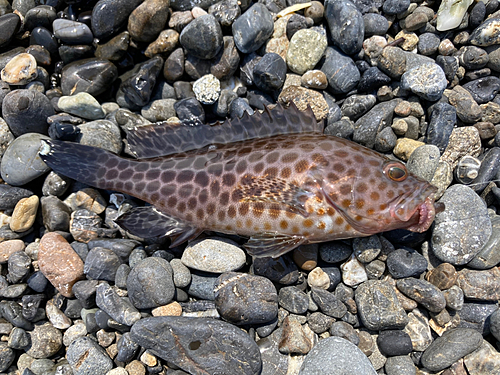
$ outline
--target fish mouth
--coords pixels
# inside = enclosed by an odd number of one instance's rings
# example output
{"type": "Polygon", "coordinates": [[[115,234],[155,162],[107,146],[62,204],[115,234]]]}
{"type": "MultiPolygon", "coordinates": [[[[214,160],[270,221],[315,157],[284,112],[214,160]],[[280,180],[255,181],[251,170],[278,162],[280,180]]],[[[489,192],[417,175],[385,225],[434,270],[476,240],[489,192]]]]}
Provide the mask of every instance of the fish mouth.
{"type": "Polygon", "coordinates": [[[415,223],[404,229],[408,229],[407,230],[420,233],[427,231],[433,223],[435,216],[435,214],[444,211],[445,206],[442,202],[434,203],[434,197],[428,196],[423,203],[419,205],[412,216],[408,221],[409,223],[413,222],[415,223]]]}

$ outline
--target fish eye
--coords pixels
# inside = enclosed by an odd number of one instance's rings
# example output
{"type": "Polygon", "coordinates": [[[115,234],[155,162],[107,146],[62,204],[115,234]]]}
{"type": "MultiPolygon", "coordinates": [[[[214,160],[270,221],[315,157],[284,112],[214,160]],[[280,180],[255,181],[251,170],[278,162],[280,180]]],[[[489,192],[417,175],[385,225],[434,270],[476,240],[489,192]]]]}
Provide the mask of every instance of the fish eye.
{"type": "Polygon", "coordinates": [[[398,182],[403,181],[407,178],[408,174],[406,168],[403,164],[397,163],[390,163],[384,168],[384,172],[391,180],[396,181],[398,182]]]}

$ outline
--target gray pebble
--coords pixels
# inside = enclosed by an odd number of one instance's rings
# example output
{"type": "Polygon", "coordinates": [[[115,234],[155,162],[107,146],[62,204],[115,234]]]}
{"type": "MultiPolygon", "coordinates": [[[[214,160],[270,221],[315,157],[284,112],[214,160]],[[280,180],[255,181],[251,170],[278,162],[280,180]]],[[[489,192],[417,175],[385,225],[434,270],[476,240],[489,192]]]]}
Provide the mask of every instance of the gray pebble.
{"type": "Polygon", "coordinates": [[[274,26],[272,16],[264,4],[259,3],[255,3],[240,16],[236,20],[232,25],[232,31],[235,43],[238,50],[244,53],[250,53],[255,51],[260,48],[273,33],[274,26]]]}
{"type": "Polygon", "coordinates": [[[97,306],[107,313],[110,317],[120,324],[131,326],[142,317],[141,315],[128,300],[118,296],[118,295],[106,282],[101,284],[96,287],[96,302],[97,306]]]}
{"type": "Polygon", "coordinates": [[[429,101],[436,101],[440,99],[448,84],[444,73],[440,66],[434,63],[425,63],[406,71],[401,78],[401,88],[408,90],[410,90],[417,95],[429,101]]]}
{"type": "Polygon", "coordinates": [[[113,363],[111,359],[104,349],[93,339],[89,337],[81,337],[72,342],[67,349],[67,359],[73,370],[74,375],[89,375],[104,374],[113,368],[113,363]]]}

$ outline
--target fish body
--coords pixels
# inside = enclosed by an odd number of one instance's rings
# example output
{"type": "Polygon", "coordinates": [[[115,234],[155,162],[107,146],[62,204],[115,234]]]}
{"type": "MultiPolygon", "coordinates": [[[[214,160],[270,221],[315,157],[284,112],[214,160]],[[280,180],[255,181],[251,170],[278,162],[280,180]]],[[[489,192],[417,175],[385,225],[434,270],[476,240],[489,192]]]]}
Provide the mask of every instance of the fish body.
{"type": "Polygon", "coordinates": [[[176,244],[194,237],[204,230],[208,230],[249,237],[246,248],[253,256],[278,256],[302,244],[366,236],[376,233],[399,228],[422,232],[428,229],[435,215],[434,195],[437,189],[425,181],[409,173],[403,164],[350,141],[318,132],[304,132],[249,139],[223,144],[210,144],[203,147],[166,156],[135,160],[123,158],[101,149],[58,141],[48,141],[40,155],[53,170],[98,188],[124,192],[153,205],[133,210],[116,221],[126,229],[142,237],[170,235],[176,244]]]}

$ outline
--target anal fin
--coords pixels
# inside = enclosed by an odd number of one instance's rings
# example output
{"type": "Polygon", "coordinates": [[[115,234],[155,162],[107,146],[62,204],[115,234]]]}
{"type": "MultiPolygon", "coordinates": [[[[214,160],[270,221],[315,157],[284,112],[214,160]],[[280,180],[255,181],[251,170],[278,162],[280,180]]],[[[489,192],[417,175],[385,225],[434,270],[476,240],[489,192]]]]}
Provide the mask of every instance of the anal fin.
{"type": "Polygon", "coordinates": [[[257,258],[264,257],[269,257],[276,258],[292,250],[306,242],[306,238],[302,236],[288,235],[276,233],[263,233],[252,236],[244,246],[248,253],[252,256],[257,258]]]}
{"type": "Polygon", "coordinates": [[[115,221],[119,226],[134,235],[143,238],[151,238],[168,236],[173,238],[171,247],[176,246],[195,237],[202,232],[202,230],[186,224],[159,211],[152,206],[145,206],[143,207],[137,207],[130,210],[118,217],[115,221]]]}

